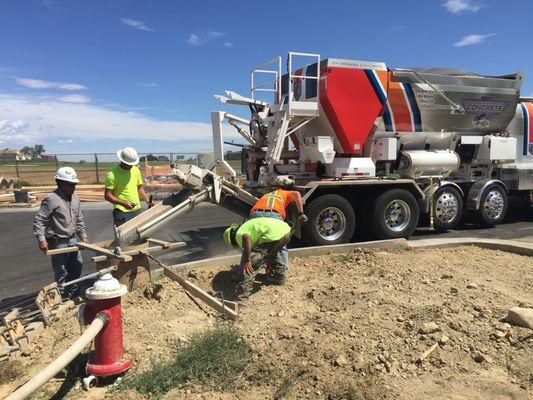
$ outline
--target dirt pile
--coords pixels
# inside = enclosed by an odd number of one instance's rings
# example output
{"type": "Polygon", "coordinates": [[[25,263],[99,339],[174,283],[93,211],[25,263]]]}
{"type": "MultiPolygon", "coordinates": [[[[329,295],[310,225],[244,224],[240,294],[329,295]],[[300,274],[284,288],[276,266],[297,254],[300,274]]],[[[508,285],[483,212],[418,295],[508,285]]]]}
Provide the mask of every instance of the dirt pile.
{"type": "MultiPolygon", "coordinates": [[[[254,359],[233,393],[224,393],[192,383],[169,392],[164,399],[184,398],[227,399],[301,398],[434,399],[530,399],[533,392],[533,351],[531,331],[501,321],[512,306],[533,307],[533,258],[464,246],[456,250],[376,251],[358,251],[348,254],[296,259],[291,259],[288,283],[282,287],[257,284],[256,291],[242,309],[236,327],[254,350],[254,359]],[[435,348],[423,362],[417,359],[431,347],[435,348]]],[[[150,361],[168,357],[171,350],[185,345],[193,333],[212,327],[219,319],[208,306],[193,303],[177,283],[165,279],[128,294],[123,301],[126,352],[135,360],[135,373],[150,368],[150,361]]],[[[61,326],[48,329],[40,351],[22,361],[28,366],[28,376],[68,345],[79,332],[76,320],[71,318],[61,326]]],[[[200,286],[231,298],[233,286],[228,277],[227,266],[194,271],[191,275],[200,286]]],[[[85,394],[75,387],[67,394],[72,398],[144,398],[136,393],[99,390],[85,394]]],[[[62,383],[50,382],[44,390],[52,394],[62,383]]]]}

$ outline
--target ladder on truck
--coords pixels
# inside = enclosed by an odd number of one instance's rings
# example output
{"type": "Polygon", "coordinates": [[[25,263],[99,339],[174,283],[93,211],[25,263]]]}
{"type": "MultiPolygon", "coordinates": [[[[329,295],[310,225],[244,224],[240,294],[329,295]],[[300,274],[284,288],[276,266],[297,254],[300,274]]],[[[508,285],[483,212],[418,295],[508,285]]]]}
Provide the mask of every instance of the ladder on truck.
{"type": "MultiPolygon", "coordinates": [[[[319,112],[319,91],[320,69],[320,54],[289,52],[287,60],[287,92],[282,94],[282,81],[283,77],[279,73],[277,76],[278,80],[276,83],[276,102],[271,110],[273,114],[268,127],[267,144],[268,145],[265,158],[269,172],[273,174],[275,164],[279,161],[286,139],[292,134],[318,116],[319,112]],[[307,80],[312,80],[316,81],[316,96],[306,99],[301,98],[304,92],[303,88],[307,80]],[[293,72],[293,59],[297,57],[317,60],[293,72]],[[316,63],[316,74],[312,75],[307,74],[307,67],[316,63]],[[298,86],[300,89],[297,94],[295,90],[298,86]]],[[[265,88],[255,88],[252,80],[252,96],[257,89],[265,91],[265,88]]],[[[278,63],[282,62],[278,56],[278,63]]],[[[277,70],[282,70],[280,65],[277,70]]],[[[254,77],[254,69],[251,76],[254,77]]]]}

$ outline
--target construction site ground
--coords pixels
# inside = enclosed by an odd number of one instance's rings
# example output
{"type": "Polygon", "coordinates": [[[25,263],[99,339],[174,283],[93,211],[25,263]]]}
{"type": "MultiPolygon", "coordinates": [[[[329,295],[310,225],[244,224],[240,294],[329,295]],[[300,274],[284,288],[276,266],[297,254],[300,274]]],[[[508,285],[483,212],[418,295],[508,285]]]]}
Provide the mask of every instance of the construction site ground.
{"type": "MultiPolygon", "coordinates": [[[[235,324],[242,337],[253,348],[253,358],[231,391],[220,391],[215,387],[189,382],[166,393],[164,399],[267,399],[272,398],[305,399],[531,399],[533,395],[533,337],[530,330],[509,325],[503,320],[509,308],[515,306],[533,307],[533,258],[473,247],[462,247],[454,249],[387,250],[360,250],[347,254],[292,259],[287,286],[266,286],[258,282],[256,291],[247,302],[235,324]],[[434,350],[422,363],[416,360],[433,345],[434,350]]],[[[149,368],[152,362],[167,359],[172,351],[184,346],[195,332],[202,332],[220,323],[220,319],[208,306],[194,304],[178,284],[166,278],[125,295],[123,306],[126,351],[134,359],[135,365],[128,375],[136,374],[149,368]]],[[[76,339],[80,331],[76,318],[69,315],[46,330],[33,353],[21,359],[20,373],[11,383],[0,386],[0,397],[36,373],[76,339]]],[[[59,390],[66,392],[66,399],[90,398],[145,399],[131,388],[125,391],[99,387],[83,392],[78,382],[68,387],[60,377],[48,383],[35,398],[49,398],[59,390]]],[[[227,299],[231,297],[234,285],[229,278],[229,265],[186,271],[189,278],[205,289],[221,291],[227,299]]]]}

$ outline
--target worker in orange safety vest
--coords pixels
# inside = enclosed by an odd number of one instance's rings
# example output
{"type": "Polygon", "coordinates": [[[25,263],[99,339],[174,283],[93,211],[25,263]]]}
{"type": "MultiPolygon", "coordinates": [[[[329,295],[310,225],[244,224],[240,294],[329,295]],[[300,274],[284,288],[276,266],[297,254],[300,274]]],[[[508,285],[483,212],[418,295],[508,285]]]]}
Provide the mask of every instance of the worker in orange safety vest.
{"type": "MultiPolygon", "coordinates": [[[[308,219],[304,213],[302,197],[299,192],[294,190],[277,189],[267,193],[260,198],[252,208],[250,212],[250,219],[260,218],[264,217],[277,219],[282,221],[286,220],[288,211],[291,204],[295,204],[298,215],[298,224],[304,224],[308,219]]],[[[270,257],[267,263],[268,279],[269,283],[280,285],[285,284],[288,265],[288,250],[285,243],[278,251],[276,257],[270,257]]]]}

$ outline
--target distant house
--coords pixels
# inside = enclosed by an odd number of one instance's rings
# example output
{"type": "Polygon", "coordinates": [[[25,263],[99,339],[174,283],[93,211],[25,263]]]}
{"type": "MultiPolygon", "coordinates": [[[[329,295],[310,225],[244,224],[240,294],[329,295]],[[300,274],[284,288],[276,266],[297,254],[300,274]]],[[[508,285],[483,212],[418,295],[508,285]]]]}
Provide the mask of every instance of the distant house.
{"type": "Polygon", "coordinates": [[[46,161],[55,161],[56,159],[56,155],[41,155],[41,160],[46,161]]]}
{"type": "Polygon", "coordinates": [[[29,158],[24,154],[19,151],[21,150],[13,149],[3,149],[5,150],[0,150],[0,159],[5,160],[25,160],[29,158]]]}

